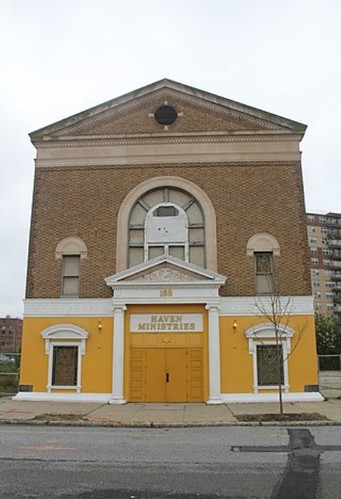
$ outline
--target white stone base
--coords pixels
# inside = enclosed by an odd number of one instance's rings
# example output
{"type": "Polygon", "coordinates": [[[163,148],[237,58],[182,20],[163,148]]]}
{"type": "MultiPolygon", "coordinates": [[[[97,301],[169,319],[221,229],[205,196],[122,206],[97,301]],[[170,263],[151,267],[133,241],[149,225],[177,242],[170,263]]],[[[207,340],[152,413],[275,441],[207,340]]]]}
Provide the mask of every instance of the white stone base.
{"type": "Polygon", "coordinates": [[[20,392],[11,399],[18,401],[32,401],[37,402],[41,401],[46,402],[74,402],[97,403],[108,403],[112,397],[112,393],[58,393],[36,392],[20,392]]]}
{"type": "Polygon", "coordinates": [[[121,398],[112,398],[109,400],[109,404],[114,405],[122,405],[127,403],[127,401],[125,399],[121,398]]]}
{"type": "MultiPolygon", "coordinates": [[[[11,399],[16,401],[71,402],[100,403],[107,403],[115,405],[125,404],[127,400],[121,399],[113,399],[111,393],[59,393],[37,392],[20,392],[11,399]]],[[[221,398],[211,399],[207,401],[207,405],[214,405],[226,403],[253,403],[278,402],[279,398],[277,393],[259,393],[255,394],[247,393],[234,393],[232,394],[226,393],[221,395],[221,398]]],[[[325,400],[319,392],[295,392],[293,393],[283,393],[283,402],[316,402],[325,400]]]]}
{"type": "MultiPolygon", "coordinates": [[[[232,394],[226,393],[222,395],[222,399],[223,403],[256,403],[275,402],[279,402],[279,397],[278,393],[234,393],[232,394]]],[[[283,393],[282,398],[283,402],[311,402],[324,401],[324,397],[318,392],[293,392],[289,393],[283,393]]]]}

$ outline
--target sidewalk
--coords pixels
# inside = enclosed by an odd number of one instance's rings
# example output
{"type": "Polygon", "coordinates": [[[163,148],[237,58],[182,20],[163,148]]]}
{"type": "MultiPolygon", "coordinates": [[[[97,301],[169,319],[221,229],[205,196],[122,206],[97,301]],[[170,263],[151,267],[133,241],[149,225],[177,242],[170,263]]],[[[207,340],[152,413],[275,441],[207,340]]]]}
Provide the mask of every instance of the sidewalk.
{"type": "MultiPolygon", "coordinates": [[[[142,427],[203,426],[213,426],[247,424],[260,424],[258,423],[240,423],[237,418],[242,415],[257,414],[275,414],[279,412],[278,403],[254,403],[211,405],[200,403],[182,403],[172,404],[150,403],[131,403],[124,405],[116,405],[89,403],[39,402],[13,401],[10,397],[2,397],[0,401],[0,423],[7,424],[12,423],[70,425],[97,425],[129,427],[138,426],[142,427]]],[[[319,414],[326,417],[326,421],[309,421],[309,424],[341,424],[341,372],[337,373],[324,373],[320,380],[321,393],[327,398],[324,402],[297,402],[284,404],[284,413],[289,414],[298,413],[319,414]]],[[[288,424],[305,424],[302,420],[298,423],[293,421],[288,424]]],[[[288,422],[276,423],[287,425],[288,422]]]]}

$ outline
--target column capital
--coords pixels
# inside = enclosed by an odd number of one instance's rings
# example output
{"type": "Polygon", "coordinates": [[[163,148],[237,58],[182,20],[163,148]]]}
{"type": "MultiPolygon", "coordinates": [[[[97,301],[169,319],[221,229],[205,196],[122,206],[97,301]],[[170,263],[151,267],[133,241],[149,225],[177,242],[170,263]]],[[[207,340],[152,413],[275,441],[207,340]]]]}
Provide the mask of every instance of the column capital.
{"type": "Polygon", "coordinates": [[[112,307],[114,314],[122,313],[127,310],[127,306],[124,304],[117,304],[113,303],[112,306],[112,307]]]}
{"type": "Polygon", "coordinates": [[[221,307],[219,302],[208,303],[205,305],[205,309],[209,311],[215,311],[219,312],[219,311],[221,307]]]}

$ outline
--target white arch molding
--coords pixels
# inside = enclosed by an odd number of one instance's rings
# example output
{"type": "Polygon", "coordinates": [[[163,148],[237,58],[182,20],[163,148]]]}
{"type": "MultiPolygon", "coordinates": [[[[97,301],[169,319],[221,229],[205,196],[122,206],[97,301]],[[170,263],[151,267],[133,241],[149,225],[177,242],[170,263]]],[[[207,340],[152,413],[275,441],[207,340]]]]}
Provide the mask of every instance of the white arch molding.
{"type": "Polygon", "coordinates": [[[128,245],[128,227],[130,211],[137,200],[144,194],[149,191],[157,188],[172,187],[187,191],[199,202],[203,210],[205,218],[205,241],[206,263],[208,270],[217,271],[217,241],[215,209],[210,199],[203,190],[190,180],[181,177],[171,176],[162,176],[149,179],[139,184],[128,193],[122,203],[118,214],[117,225],[116,268],[116,273],[127,269],[128,263],[127,259],[128,255],[127,251],[128,245]]]}
{"type": "Polygon", "coordinates": [[[84,242],[81,238],[74,236],[68,236],[62,240],[58,243],[55,252],[55,256],[56,260],[60,260],[65,255],[80,255],[81,259],[85,259],[88,253],[86,244],[84,242]]]}
{"type": "Polygon", "coordinates": [[[278,242],[275,237],[268,233],[258,233],[250,237],[248,241],[247,246],[247,256],[253,256],[254,252],[272,252],[276,256],[280,256],[280,247],[278,242]]]}

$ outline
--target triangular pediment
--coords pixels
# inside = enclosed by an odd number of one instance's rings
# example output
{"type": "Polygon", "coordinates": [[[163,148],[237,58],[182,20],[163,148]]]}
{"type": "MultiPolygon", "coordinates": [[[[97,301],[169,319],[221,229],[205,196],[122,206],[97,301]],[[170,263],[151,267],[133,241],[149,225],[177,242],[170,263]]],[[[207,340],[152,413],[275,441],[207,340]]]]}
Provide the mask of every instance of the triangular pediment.
{"type": "Polygon", "coordinates": [[[206,92],[169,80],[165,79],[102,104],[32,133],[31,137],[32,141],[88,138],[123,137],[147,134],[169,134],[218,133],[267,132],[304,133],[306,126],[294,121],[206,92]],[[168,126],[158,123],[155,118],[155,111],[164,104],[173,107],[177,113],[176,121],[168,126]]]}
{"type": "Polygon", "coordinates": [[[140,264],[111,276],[105,279],[107,285],[112,287],[119,285],[129,286],[140,285],[166,285],[170,284],[191,285],[204,285],[213,284],[219,286],[223,285],[226,281],[226,277],[211,271],[169,256],[163,255],[147,262],[140,264]]]}

